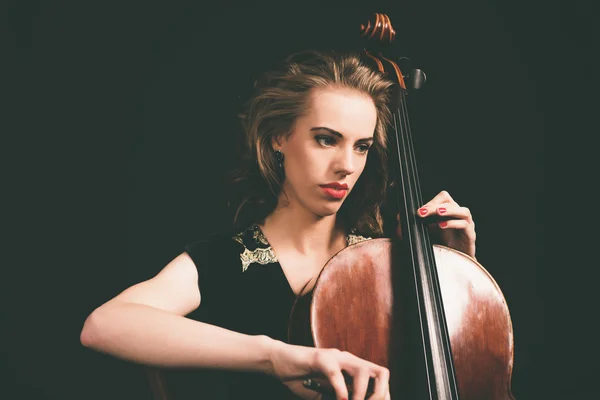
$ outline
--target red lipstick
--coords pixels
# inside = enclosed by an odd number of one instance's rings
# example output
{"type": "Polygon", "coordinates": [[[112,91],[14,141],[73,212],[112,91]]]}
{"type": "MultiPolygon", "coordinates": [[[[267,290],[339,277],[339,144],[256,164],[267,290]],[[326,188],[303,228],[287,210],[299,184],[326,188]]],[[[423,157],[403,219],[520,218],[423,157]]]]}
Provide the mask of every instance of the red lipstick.
{"type": "Polygon", "coordinates": [[[347,194],[348,188],[348,184],[343,184],[336,182],[325,184],[320,186],[325,194],[330,197],[336,199],[342,199],[347,194]]]}

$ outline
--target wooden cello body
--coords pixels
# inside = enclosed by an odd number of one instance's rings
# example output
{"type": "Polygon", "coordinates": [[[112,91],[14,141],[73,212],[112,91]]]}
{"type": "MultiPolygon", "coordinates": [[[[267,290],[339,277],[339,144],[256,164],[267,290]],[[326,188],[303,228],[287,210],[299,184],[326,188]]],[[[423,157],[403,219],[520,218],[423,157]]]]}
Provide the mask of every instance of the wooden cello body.
{"type": "MultiPolygon", "coordinates": [[[[392,337],[392,313],[394,302],[393,295],[391,262],[392,244],[391,239],[372,239],[348,247],[332,258],[323,269],[312,290],[297,299],[290,321],[290,342],[298,344],[323,348],[337,348],[389,368],[393,366],[389,356],[403,357],[402,350],[393,355],[392,342],[403,338],[392,337]]],[[[462,253],[443,246],[433,245],[438,271],[459,392],[461,399],[513,399],[510,391],[514,349],[511,319],[506,302],[499,287],[490,274],[476,261],[462,253]]],[[[404,362],[410,362],[411,355],[404,362]]]]}
{"type": "MultiPolygon", "coordinates": [[[[460,399],[493,400],[514,399],[511,388],[514,349],[512,324],[507,304],[499,287],[491,275],[474,258],[444,246],[431,244],[426,228],[414,213],[422,204],[404,97],[407,93],[404,78],[396,63],[380,54],[374,55],[366,51],[381,71],[391,76],[396,75],[400,89],[398,108],[393,123],[396,134],[394,144],[398,151],[396,178],[402,182],[402,193],[397,196],[403,241],[395,237],[373,239],[350,245],[330,259],[316,279],[298,296],[289,320],[289,343],[326,348],[337,348],[391,369],[390,384],[392,399],[456,400],[460,399]]],[[[387,16],[377,13],[374,19],[361,27],[363,35],[371,38],[392,40],[395,33],[387,16]]]]}

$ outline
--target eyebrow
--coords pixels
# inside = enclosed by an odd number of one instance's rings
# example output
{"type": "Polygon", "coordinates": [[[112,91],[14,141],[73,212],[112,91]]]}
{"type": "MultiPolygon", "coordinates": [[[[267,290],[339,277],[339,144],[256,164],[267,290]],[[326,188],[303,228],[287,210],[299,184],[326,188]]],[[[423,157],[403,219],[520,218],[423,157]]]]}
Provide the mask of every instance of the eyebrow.
{"type": "MultiPolygon", "coordinates": [[[[335,130],[325,127],[314,127],[310,129],[311,132],[314,131],[324,130],[338,137],[343,138],[343,135],[339,132],[335,130]]],[[[367,138],[363,138],[356,141],[358,142],[373,142],[373,137],[369,137],[367,138]]]]}

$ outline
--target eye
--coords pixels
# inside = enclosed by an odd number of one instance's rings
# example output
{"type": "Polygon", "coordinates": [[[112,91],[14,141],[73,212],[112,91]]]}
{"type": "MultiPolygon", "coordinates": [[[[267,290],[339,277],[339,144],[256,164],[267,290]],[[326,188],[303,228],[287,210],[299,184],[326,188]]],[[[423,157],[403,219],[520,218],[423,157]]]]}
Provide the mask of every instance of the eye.
{"type": "Polygon", "coordinates": [[[335,143],[335,139],[329,136],[316,136],[315,139],[320,145],[324,147],[328,147],[334,145],[335,143]]]}
{"type": "Polygon", "coordinates": [[[358,152],[362,154],[367,153],[370,147],[371,146],[367,144],[363,144],[358,146],[358,152]]]}

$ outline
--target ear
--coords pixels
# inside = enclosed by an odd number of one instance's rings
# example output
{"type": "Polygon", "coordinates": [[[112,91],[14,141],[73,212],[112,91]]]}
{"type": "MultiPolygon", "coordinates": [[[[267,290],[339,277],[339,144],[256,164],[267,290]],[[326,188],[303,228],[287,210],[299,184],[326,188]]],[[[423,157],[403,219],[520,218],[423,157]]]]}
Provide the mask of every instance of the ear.
{"type": "Polygon", "coordinates": [[[273,151],[277,150],[281,150],[284,140],[283,135],[279,134],[281,135],[276,135],[272,136],[271,143],[271,144],[273,151]]]}

